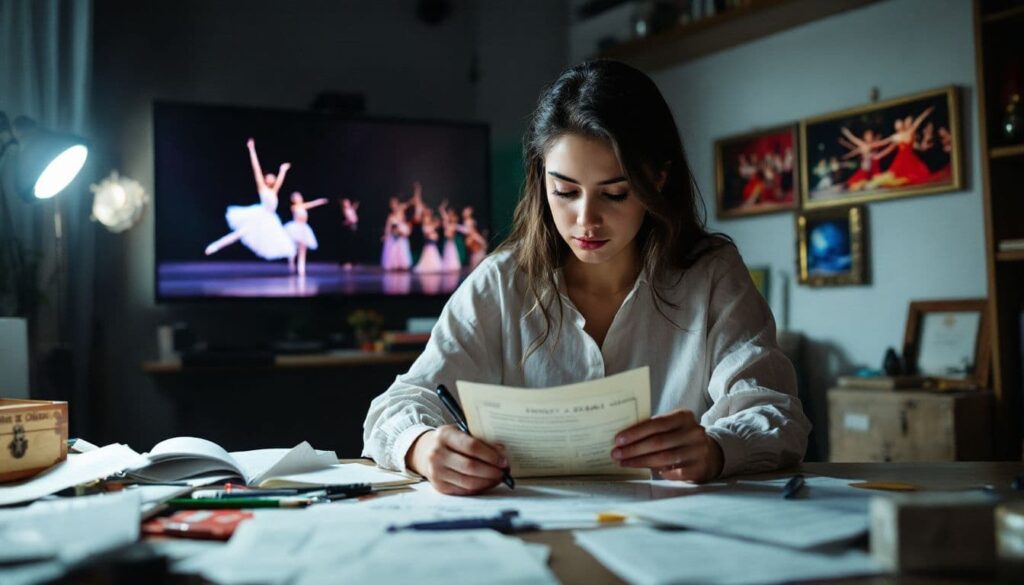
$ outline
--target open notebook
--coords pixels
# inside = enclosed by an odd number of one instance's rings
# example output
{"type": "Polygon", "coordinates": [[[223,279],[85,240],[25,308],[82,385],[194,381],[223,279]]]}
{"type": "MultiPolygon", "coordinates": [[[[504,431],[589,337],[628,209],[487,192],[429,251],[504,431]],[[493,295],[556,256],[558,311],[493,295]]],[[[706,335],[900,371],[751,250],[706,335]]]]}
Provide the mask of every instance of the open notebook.
{"type": "Polygon", "coordinates": [[[290,449],[264,449],[229,453],[220,446],[208,440],[192,437],[175,437],[158,443],[149,453],[144,454],[147,462],[127,470],[126,476],[143,483],[186,482],[194,486],[231,481],[240,481],[250,486],[269,487],[306,487],[350,483],[371,483],[376,487],[387,487],[410,484],[418,481],[407,476],[357,464],[339,464],[335,452],[315,450],[305,441],[290,449]]]}

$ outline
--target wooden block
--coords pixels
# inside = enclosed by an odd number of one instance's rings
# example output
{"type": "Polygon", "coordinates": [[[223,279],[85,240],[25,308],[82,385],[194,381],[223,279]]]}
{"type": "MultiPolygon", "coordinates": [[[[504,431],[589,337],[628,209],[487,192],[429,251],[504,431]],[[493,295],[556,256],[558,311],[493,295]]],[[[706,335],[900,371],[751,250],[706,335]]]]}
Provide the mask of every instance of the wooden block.
{"type": "Polygon", "coordinates": [[[986,570],[995,567],[995,531],[994,510],[997,502],[990,495],[977,493],[922,493],[922,494],[873,497],[870,502],[870,548],[872,556],[887,570],[905,572],[928,572],[958,570],[986,570]]]}
{"type": "Polygon", "coordinates": [[[37,474],[66,459],[67,455],[68,419],[66,402],[0,399],[0,482],[7,482],[25,478],[37,474]]]}

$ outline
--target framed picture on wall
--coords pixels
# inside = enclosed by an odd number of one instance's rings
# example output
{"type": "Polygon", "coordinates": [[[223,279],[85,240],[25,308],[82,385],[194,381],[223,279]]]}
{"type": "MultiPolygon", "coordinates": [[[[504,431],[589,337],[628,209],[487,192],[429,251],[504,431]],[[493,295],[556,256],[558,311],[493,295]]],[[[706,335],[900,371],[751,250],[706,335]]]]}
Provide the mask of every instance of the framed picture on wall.
{"type": "Polygon", "coordinates": [[[723,219],[798,209],[799,165],[795,158],[798,152],[797,143],[797,124],[793,124],[721,139],[715,142],[717,218],[723,219]]]}
{"type": "Polygon", "coordinates": [[[986,387],[988,383],[990,346],[987,303],[986,299],[912,301],[909,308],[904,341],[904,358],[906,369],[912,374],[963,385],[986,387]]]}
{"type": "Polygon", "coordinates": [[[956,87],[949,87],[806,119],[800,123],[803,168],[801,195],[803,209],[810,209],[958,190],[962,188],[961,155],[962,148],[956,87]]]}
{"type": "Polygon", "coordinates": [[[814,286],[827,286],[867,283],[866,232],[866,209],[860,205],[846,208],[837,208],[798,214],[796,219],[797,239],[797,271],[799,283],[814,286]]]}
{"type": "Polygon", "coordinates": [[[766,302],[770,302],[770,295],[771,273],[769,266],[749,266],[748,270],[755,286],[766,302]]]}

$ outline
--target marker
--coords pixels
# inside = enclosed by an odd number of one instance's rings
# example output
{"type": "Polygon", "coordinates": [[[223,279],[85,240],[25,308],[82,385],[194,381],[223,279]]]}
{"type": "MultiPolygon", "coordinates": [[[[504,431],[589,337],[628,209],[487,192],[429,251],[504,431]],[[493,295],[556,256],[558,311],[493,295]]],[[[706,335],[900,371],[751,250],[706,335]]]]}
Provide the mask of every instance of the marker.
{"type": "MultiPolygon", "coordinates": [[[[471,435],[462,409],[444,385],[437,386],[435,391],[442,403],[455,420],[457,425],[466,435],[471,435]]],[[[508,467],[503,470],[503,483],[511,489],[514,489],[515,484],[508,467]]]]}
{"type": "Polygon", "coordinates": [[[804,480],[803,476],[798,474],[792,477],[785,485],[783,489],[783,499],[793,499],[804,486],[804,480]]]}
{"type": "Polygon", "coordinates": [[[316,501],[307,497],[295,498],[267,498],[253,497],[249,498],[233,497],[231,498],[177,498],[167,501],[169,507],[177,509],[236,509],[259,508],[296,508],[305,507],[316,501]]]}

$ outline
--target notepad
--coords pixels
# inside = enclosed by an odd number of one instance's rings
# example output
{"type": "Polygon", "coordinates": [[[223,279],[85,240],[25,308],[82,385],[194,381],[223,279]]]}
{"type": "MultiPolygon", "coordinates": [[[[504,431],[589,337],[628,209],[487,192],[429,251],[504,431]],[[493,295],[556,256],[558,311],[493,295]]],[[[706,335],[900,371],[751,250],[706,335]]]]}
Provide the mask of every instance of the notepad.
{"type": "Polygon", "coordinates": [[[334,451],[316,451],[305,441],[290,449],[264,449],[229,453],[219,445],[204,439],[193,437],[175,437],[158,443],[150,452],[145,454],[145,463],[129,469],[127,473],[128,477],[144,483],[183,481],[198,485],[238,479],[248,485],[265,487],[272,480],[295,474],[327,469],[339,462],[334,451]]]}

